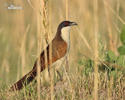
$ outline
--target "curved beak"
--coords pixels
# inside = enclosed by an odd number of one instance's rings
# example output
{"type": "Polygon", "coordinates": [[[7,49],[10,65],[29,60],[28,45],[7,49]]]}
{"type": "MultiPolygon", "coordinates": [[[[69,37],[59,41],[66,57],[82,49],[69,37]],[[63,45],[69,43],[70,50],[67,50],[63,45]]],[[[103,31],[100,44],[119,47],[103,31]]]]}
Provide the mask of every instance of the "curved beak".
{"type": "Polygon", "coordinates": [[[71,26],[78,25],[76,22],[71,22],[70,24],[71,26]]]}

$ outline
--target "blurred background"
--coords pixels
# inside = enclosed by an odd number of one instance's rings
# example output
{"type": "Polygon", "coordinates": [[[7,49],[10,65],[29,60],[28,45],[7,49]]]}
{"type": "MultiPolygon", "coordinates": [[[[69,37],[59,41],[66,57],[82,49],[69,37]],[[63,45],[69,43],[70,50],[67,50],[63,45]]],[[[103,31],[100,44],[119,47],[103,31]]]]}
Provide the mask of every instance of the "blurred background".
{"type": "MultiPolygon", "coordinates": [[[[95,24],[94,18],[94,0],[68,0],[68,4],[63,0],[44,0],[44,13],[39,21],[41,21],[41,28],[40,26],[42,37],[43,41],[46,39],[52,40],[56,33],[57,27],[61,21],[68,19],[68,20],[73,21],[78,23],[78,27],[73,27],[71,31],[71,45],[69,57],[69,67],[75,70],[71,73],[75,73],[76,68],[78,65],[78,61],[85,56],[93,59],[94,55],[95,45],[95,37],[95,32],[94,28],[96,24],[98,27],[97,31],[98,35],[97,36],[99,48],[103,47],[106,50],[112,50],[118,56],[117,48],[121,45],[119,37],[123,24],[125,24],[125,0],[98,0],[98,10],[96,18],[97,20],[95,24]],[[66,9],[66,5],[68,5],[68,9],[66,9]],[[85,39],[86,41],[88,43],[85,43],[85,39]]],[[[37,14],[42,12],[37,9],[38,3],[32,0],[19,0],[21,1],[13,0],[1,0],[0,3],[0,88],[5,85],[9,85],[13,83],[19,79],[24,75],[31,70],[35,60],[37,57],[37,38],[38,40],[37,33],[37,14]]],[[[42,49],[46,47],[46,43],[42,43],[42,49]]],[[[101,52],[100,53],[101,56],[101,52]]]]}

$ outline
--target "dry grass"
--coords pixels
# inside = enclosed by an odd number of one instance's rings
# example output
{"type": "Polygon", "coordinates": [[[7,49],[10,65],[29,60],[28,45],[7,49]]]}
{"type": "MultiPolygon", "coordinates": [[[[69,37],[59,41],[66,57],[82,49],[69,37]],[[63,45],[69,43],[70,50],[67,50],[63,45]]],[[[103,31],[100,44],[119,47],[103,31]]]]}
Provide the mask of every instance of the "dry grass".
{"type": "Polygon", "coordinates": [[[98,82],[99,84],[98,77],[98,55],[99,57],[98,50],[98,0],[94,0],[93,4],[94,2],[93,6],[94,4],[94,32],[95,36],[94,34],[95,41],[94,52],[94,57],[95,55],[94,60],[95,63],[94,68],[94,93],[93,97],[94,95],[94,100],[98,100],[98,82]]]}
{"type": "MultiPolygon", "coordinates": [[[[102,100],[125,100],[125,73],[123,73],[124,69],[112,71],[108,74],[108,70],[102,72],[98,67],[99,62],[103,62],[105,59],[105,51],[110,49],[118,55],[117,49],[120,44],[119,36],[121,28],[125,22],[125,0],[93,0],[95,1],[87,0],[77,0],[72,1],[68,0],[55,0],[51,1],[47,0],[42,0],[35,2],[32,0],[24,1],[20,2],[15,0],[13,2],[9,0],[2,0],[0,4],[0,17],[1,21],[0,26],[0,67],[0,99],[7,100],[5,99],[10,99],[14,100],[18,99],[20,100],[24,99],[29,100],[29,99],[34,100],[38,99],[39,100],[51,99],[64,100],[102,100]],[[31,70],[35,60],[39,56],[42,47],[42,51],[46,46],[48,42],[49,44],[55,35],[58,24],[65,19],[67,19],[78,23],[78,27],[73,27],[71,31],[71,45],[68,63],[68,72],[66,72],[65,66],[67,66],[66,61],[60,69],[61,74],[63,77],[63,81],[60,81],[54,70],[52,71],[50,79],[46,79],[46,77],[49,73],[46,71],[38,75],[37,80],[38,84],[36,86],[35,81],[26,87],[21,91],[16,93],[12,96],[6,96],[6,90],[8,86],[9,86],[19,79],[24,75],[31,70]],[[7,7],[12,3],[17,6],[21,6],[24,8],[21,10],[8,10],[7,7]],[[90,60],[94,59],[94,63],[90,60]]],[[[125,57],[123,57],[122,62],[125,63],[125,57]]],[[[50,49],[50,54],[52,52],[50,49]]]]}

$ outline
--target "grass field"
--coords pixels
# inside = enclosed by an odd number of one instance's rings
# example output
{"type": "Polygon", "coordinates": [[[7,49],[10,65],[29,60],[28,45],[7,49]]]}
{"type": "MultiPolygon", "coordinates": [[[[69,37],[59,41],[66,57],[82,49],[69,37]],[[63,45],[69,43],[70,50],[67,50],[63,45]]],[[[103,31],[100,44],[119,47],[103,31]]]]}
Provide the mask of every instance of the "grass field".
{"type": "Polygon", "coordinates": [[[125,26],[124,28],[125,20],[125,0],[35,0],[37,1],[29,0],[1,0],[0,3],[0,67],[0,100],[51,100],[49,99],[58,100],[125,100],[125,49],[119,50],[119,46],[125,45],[124,38],[125,35],[121,36],[122,33],[125,34],[125,26]],[[44,49],[47,45],[46,41],[50,42],[56,34],[56,30],[59,23],[64,20],[68,20],[73,21],[78,23],[78,26],[71,29],[71,41],[70,52],[68,58],[68,66],[65,62],[59,70],[64,80],[60,80],[59,77],[55,71],[55,68],[51,69],[53,73],[52,79],[48,78],[48,73],[46,70],[42,73],[40,75],[40,84],[36,82],[39,78],[35,80],[29,85],[20,91],[12,93],[8,93],[7,90],[10,86],[18,80],[32,69],[35,60],[38,56],[40,51],[44,49]],[[13,5],[16,7],[23,7],[20,9],[8,9],[9,5],[13,5]],[[65,70],[68,69],[68,71],[65,70]]]}

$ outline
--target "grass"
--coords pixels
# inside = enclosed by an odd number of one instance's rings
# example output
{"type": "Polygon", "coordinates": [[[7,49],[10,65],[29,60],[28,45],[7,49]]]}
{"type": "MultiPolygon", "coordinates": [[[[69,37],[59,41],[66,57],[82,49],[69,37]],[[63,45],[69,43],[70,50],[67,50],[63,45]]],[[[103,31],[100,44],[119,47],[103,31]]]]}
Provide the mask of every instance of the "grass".
{"type": "MultiPolygon", "coordinates": [[[[60,1],[58,0],[50,1],[46,0],[44,1],[46,4],[43,11],[40,7],[41,13],[36,12],[36,7],[40,3],[34,4],[37,2],[31,1],[31,5],[29,2],[19,2],[13,1],[14,5],[21,5],[23,8],[23,10],[7,10],[5,4],[9,4],[13,2],[7,1],[1,1],[0,6],[0,17],[1,21],[0,26],[0,67],[0,100],[23,100],[21,99],[30,100],[37,100],[35,99],[43,100],[47,99],[66,100],[93,100],[94,98],[100,100],[125,100],[125,55],[120,55],[117,49],[122,43],[120,40],[120,35],[122,27],[125,22],[125,13],[124,0],[101,0],[103,1],[98,0],[97,5],[95,0],[93,2],[84,0],[71,1],[67,0],[60,1]],[[71,45],[69,57],[69,69],[67,73],[66,70],[67,65],[63,64],[59,71],[63,78],[62,82],[56,72],[54,71],[52,80],[46,79],[46,71],[40,74],[40,80],[41,84],[37,85],[35,80],[29,85],[20,91],[16,93],[7,93],[6,91],[10,85],[19,79],[25,74],[31,70],[35,60],[39,53],[39,48],[43,50],[46,46],[46,39],[50,42],[56,33],[56,29],[61,20],[69,19],[78,23],[78,27],[73,27],[71,31],[71,45]],[[37,23],[37,17],[38,15],[41,21],[41,25],[37,23]],[[39,37],[43,41],[41,46],[38,46],[39,42],[39,37]],[[38,30],[37,31],[38,26],[41,33],[37,34],[38,30]],[[45,15],[41,15],[42,11],[45,15]],[[98,70],[94,70],[97,66],[98,70]],[[97,32],[96,37],[94,36],[97,32]],[[95,40],[96,42],[96,48],[95,45],[95,40]],[[97,80],[94,79],[97,78],[97,80]]],[[[55,68],[52,69],[55,70],[55,68]]]]}

